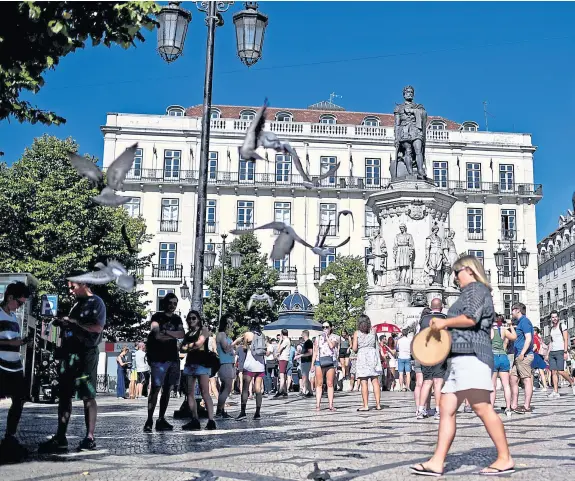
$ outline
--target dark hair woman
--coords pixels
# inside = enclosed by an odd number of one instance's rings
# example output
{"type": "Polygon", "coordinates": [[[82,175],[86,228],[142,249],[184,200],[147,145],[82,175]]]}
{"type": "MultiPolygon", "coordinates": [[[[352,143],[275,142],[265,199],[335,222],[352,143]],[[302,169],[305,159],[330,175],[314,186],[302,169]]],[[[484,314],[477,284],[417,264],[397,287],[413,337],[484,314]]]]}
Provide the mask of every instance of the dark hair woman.
{"type": "Polygon", "coordinates": [[[371,380],[374,392],[376,403],[376,409],[381,410],[380,402],[381,390],[379,380],[379,376],[383,373],[378,347],[377,338],[375,333],[371,332],[371,325],[370,318],[365,315],[361,315],[358,320],[358,329],[354,334],[352,344],[352,348],[357,354],[356,376],[360,380],[361,386],[363,405],[357,411],[369,411],[369,406],[368,402],[369,390],[368,381],[371,380]]]}
{"type": "Polygon", "coordinates": [[[339,363],[345,379],[349,376],[350,365],[351,343],[351,339],[349,334],[347,330],[343,328],[340,340],[339,351],[339,363]]]}
{"type": "Polygon", "coordinates": [[[322,325],[323,329],[323,333],[317,336],[312,357],[312,362],[315,367],[316,395],[316,411],[320,411],[324,374],[326,377],[329,408],[332,412],[336,410],[333,404],[334,392],[335,366],[337,362],[339,339],[332,331],[332,323],[329,321],[323,321],[322,325]]]}
{"type": "Polygon", "coordinates": [[[236,374],[234,365],[235,359],[235,354],[233,346],[233,342],[227,333],[232,331],[235,319],[233,315],[226,312],[220,318],[218,332],[216,339],[217,352],[220,360],[220,367],[218,374],[221,384],[216,412],[216,417],[232,418],[224,409],[226,401],[231,391],[236,374]]]}

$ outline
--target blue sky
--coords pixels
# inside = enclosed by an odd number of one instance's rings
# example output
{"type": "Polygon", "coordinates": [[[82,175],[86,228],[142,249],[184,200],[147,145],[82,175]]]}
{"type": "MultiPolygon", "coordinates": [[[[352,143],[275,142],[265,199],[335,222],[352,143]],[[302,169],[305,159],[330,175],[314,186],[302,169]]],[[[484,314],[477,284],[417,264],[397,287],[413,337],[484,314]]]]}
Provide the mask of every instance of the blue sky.
{"type": "MultiPolygon", "coordinates": [[[[571,196],[575,188],[575,158],[570,152],[575,104],[575,35],[571,27],[575,12],[575,3],[536,3],[332,2],[260,2],[260,9],[269,16],[262,60],[249,70],[236,58],[232,14],[241,8],[237,1],[225,15],[225,27],[217,29],[213,102],[222,104],[259,105],[265,92],[273,106],[303,107],[328,98],[332,90],[343,97],[335,101],[349,110],[391,112],[395,102],[401,100],[401,88],[408,83],[416,87],[416,100],[424,104],[428,112],[458,121],[475,120],[484,128],[483,101],[488,101],[490,131],[530,132],[538,149],[535,155],[535,182],[544,184],[544,198],[537,206],[537,231],[539,239],[557,227],[557,216],[571,207],[571,196]]],[[[182,5],[193,13],[183,58],[167,66],[156,53],[156,33],[147,34],[147,42],[129,50],[101,47],[89,48],[64,58],[56,70],[46,74],[46,86],[31,100],[42,108],[51,109],[67,118],[67,124],[57,127],[22,125],[14,121],[0,123],[0,147],[9,163],[17,160],[33,138],[46,132],[63,137],[72,136],[80,143],[80,150],[101,157],[103,148],[100,126],[105,123],[106,112],[163,113],[167,104],[194,105],[202,102],[206,29],[201,14],[190,1],[182,5]]]]}

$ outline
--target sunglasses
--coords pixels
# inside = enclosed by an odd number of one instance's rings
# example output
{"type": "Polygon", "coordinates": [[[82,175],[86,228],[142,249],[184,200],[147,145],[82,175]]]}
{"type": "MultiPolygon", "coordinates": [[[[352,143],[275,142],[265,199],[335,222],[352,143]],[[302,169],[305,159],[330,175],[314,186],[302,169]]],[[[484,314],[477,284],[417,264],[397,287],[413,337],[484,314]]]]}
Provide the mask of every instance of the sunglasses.
{"type": "Polygon", "coordinates": [[[195,316],[191,316],[190,315],[189,320],[193,320],[191,321],[196,320],[197,320],[197,317],[195,316]]]}
{"type": "Polygon", "coordinates": [[[25,301],[26,300],[15,299],[15,300],[17,303],[19,309],[23,304],[24,306],[25,301]]]}
{"type": "Polygon", "coordinates": [[[323,327],[322,325],[323,329],[328,329],[331,327],[328,325],[323,325],[323,327]]]}

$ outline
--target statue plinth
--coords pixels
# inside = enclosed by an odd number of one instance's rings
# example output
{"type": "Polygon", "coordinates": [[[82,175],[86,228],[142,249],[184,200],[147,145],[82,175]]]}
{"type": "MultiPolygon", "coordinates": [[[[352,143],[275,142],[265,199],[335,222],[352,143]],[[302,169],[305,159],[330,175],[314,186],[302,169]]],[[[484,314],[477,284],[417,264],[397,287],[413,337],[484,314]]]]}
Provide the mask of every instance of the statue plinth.
{"type": "Polygon", "coordinates": [[[391,289],[392,294],[393,298],[393,307],[398,308],[405,307],[409,307],[411,304],[412,290],[411,286],[405,285],[397,285],[391,289]]]}

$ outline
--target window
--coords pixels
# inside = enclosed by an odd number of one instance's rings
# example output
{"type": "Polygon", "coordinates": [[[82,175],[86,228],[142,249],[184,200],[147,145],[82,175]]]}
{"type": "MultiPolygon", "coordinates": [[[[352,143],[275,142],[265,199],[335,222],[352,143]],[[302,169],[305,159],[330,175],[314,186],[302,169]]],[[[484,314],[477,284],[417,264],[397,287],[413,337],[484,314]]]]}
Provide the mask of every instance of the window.
{"type": "Polygon", "coordinates": [[[516,215],[516,211],[513,209],[501,209],[501,227],[502,231],[501,234],[503,239],[509,239],[513,238],[515,241],[517,238],[516,215]]]}
{"type": "Polygon", "coordinates": [[[474,256],[480,261],[483,266],[484,264],[484,251],[482,250],[468,250],[468,255],[470,255],[474,256]]]}
{"type": "Polygon", "coordinates": [[[551,303],[551,295],[550,291],[547,291],[546,295],[547,305],[550,305],[551,303]]]}
{"type": "Polygon", "coordinates": [[[281,122],[291,122],[293,121],[293,117],[291,113],[287,112],[278,112],[276,115],[276,121],[281,122]]]}
{"type": "Polygon", "coordinates": [[[365,126],[374,126],[372,127],[378,126],[380,125],[380,121],[379,118],[371,116],[367,116],[369,117],[365,117],[362,123],[365,126]]]}
{"type": "Polygon", "coordinates": [[[240,119],[243,120],[251,121],[254,120],[256,113],[255,111],[251,110],[244,110],[240,112],[240,119]]]}
{"type": "Polygon", "coordinates": [[[462,130],[465,131],[478,131],[478,124],[475,122],[464,122],[462,125],[462,130]]]}
{"type": "Polygon", "coordinates": [[[275,260],[274,260],[273,264],[273,268],[281,272],[284,272],[289,271],[290,261],[290,257],[288,253],[283,259],[275,260]]]}
{"type": "Polygon", "coordinates": [[[439,187],[447,188],[448,184],[448,163],[443,161],[433,161],[433,173],[435,185],[439,187]]]}
{"type": "Polygon", "coordinates": [[[206,215],[206,233],[216,233],[217,217],[217,200],[207,200],[206,215]]]}
{"type": "Polygon", "coordinates": [[[511,256],[509,251],[506,251],[505,253],[503,270],[502,275],[505,277],[510,277],[513,271],[514,278],[518,278],[517,261],[517,254],[515,251],[513,254],[513,267],[511,264],[511,256]]]}
{"type": "Polygon", "coordinates": [[[160,243],[159,250],[159,266],[160,270],[174,270],[176,265],[176,261],[177,249],[176,243],[160,243]]]}
{"type": "Polygon", "coordinates": [[[330,253],[325,256],[321,256],[320,259],[320,272],[323,272],[329,265],[330,264],[335,261],[336,255],[336,249],[332,247],[330,247],[329,249],[328,247],[329,252],[330,253]]]}
{"type": "Polygon", "coordinates": [[[239,180],[242,182],[254,182],[255,178],[255,161],[249,160],[240,159],[239,164],[239,180]]]}
{"type": "Polygon", "coordinates": [[[134,161],[132,166],[131,175],[135,178],[140,178],[142,174],[143,153],[143,149],[139,148],[135,150],[134,155],[134,161]]]}
{"type": "Polygon", "coordinates": [[[555,287],[554,290],[554,301],[557,302],[559,295],[559,291],[558,287],[555,287]]]}
{"type": "Polygon", "coordinates": [[[140,213],[140,198],[131,198],[125,205],[124,203],[124,207],[128,213],[131,217],[139,217],[140,213]]]}
{"type": "Polygon", "coordinates": [[[335,116],[329,114],[325,114],[320,116],[319,123],[326,124],[336,124],[337,120],[336,120],[335,116]]]}
{"type": "Polygon", "coordinates": [[[571,294],[574,295],[575,295],[575,279],[572,279],[571,282],[571,294]]]}
{"type": "Polygon", "coordinates": [[[334,203],[320,203],[320,231],[323,236],[327,230],[327,235],[332,236],[336,234],[336,227],[337,205],[334,203]],[[328,229],[329,224],[329,231],[328,229]]]}
{"type": "Polygon", "coordinates": [[[365,206],[365,228],[364,237],[373,237],[377,234],[378,228],[378,223],[377,218],[373,211],[369,206],[365,206]]]}
{"type": "Polygon", "coordinates": [[[292,164],[292,160],[290,155],[286,154],[276,154],[276,182],[281,183],[290,183],[291,172],[292,164]]]}
{"type": "Polygon", "coordinates": [[[437,120],[433,120],[435,121],[431,121],[429,128],[431,130],[445,130],[445,124],[444,122],[437,120]]]}
{"type": "MultiPolygon", "coordinates": [[[[325,157],[321,156],[320,159],[320,175],[325,173],[334,166],[336,165],[337,161],[337,157],[325,157]]],[[[323,185],[329,184],[332,185],[336,183],[336,178],[334,173],[334,175],[322,180],[323,185]]]]}
{"type": "Polygon", "coordinates": [[[289,225],[291,224],[291,202],[274,202],[274,221],[278,222],[282,222],[289,225]]]}
{"type": "Polygon", "coordinates": [[[169,106],[166,111],[168,116],[181,117],[183,117],[185,113],[184,108],[180,106],[169,106]]]}
{"type": "Polygon", "coordinates": [[[210,119],[220,119],[221,117],[221,112],[220,110],[216,108],[212,108],[210,111],[210,119]]]}
{"type": "Polygon", "coordinates": [[[161,302],[165,296],[169,293],[175,293],[175,290],[172,288],[161,288],[157,289],[157,294],[156,311],[162,311],[162,307],[161,302]]]}
{"type": "Polygon", "coordinates": [[[568,302],[567,301],[567,285],[565,282],[562,287],[563,299],[564,303],[568,302]]]}
{"type": "Polygon", "coordinates": [[[178,179],[180,174],[180,169],[181,151],[171,150],[164,150],[164,179],[178,179]]]}
{"type": "Polygon", "coordinates": [[[161,204],[161,212],[160,231],[165,232],[177,232],[178,230],[179,199],[167,198],[169,199],[162,199],[161,204]]]}
{"type": "Polygon", "coordinates": [[[554,277],[557,277],[558,275],[558,264],[556,258],[553,261],[553,269],[554,277]]]}
{"type": "Polygon", "coordinates": [[[375,186],[380,185],[380,166],[381,162],[379,158],[366,158],[365,161],[366,185],[373,185],[375,186]]]}
{"type": "Polygon", "coordinates": [[[512,304],[519,302],[519,294],[515,293],[513,297],[513,301],[512,303],[511,293],[504,293],[503,296],[504,311],[504,315],[506,319],[510,319],[511,317],[511,308],[512,304]]]}
{"type": "Polygon", "coordinates": [[[570,258],[572,268],[574,265],[575,267],[575,251],[574,251],[570,253],[570,258]]]}
{"type": "Polygon", "coordinates": [[[468,240],[483,240],[483,229],[482,227],[483,223],[482,221],[483,215],[482,209],[474,208],[467,208],[467,222],[468,240]]]}
{"type": "Polygon", "coordinates": [[[499,187],[501,191],[514,191],[514,165],[499,165],[499,177],[500,185],[499,187]]]}
{"type": "Polygon", "coordinates": [[[481,189],[481,163],[466,163],[467,171],[467,189],[481,189]]]}
{"type": "Polygon", "coordinates": [[[253,224],[254,220],[253,218],[254,202],[252,201],[237,201],[237,229],[249,229],[253,228],[253,224]]]}
{"type": "Polygon", "coordinates": [[[539,297],[539,305],[541,311],[543,308],[543,297],[541,294],[539,297]]]}
{"type": "Polygon", "coordinates": [[[561,256],[561,262],[562,272],[566,272],[567,263],[567,259],[565,255],[561,256]]]}
{"type": "Polygon", "coordinates": [[[218,152],[209,152],[208,167],[208,179],[211,180],[217,180],[218,160],[218,152]]]}

